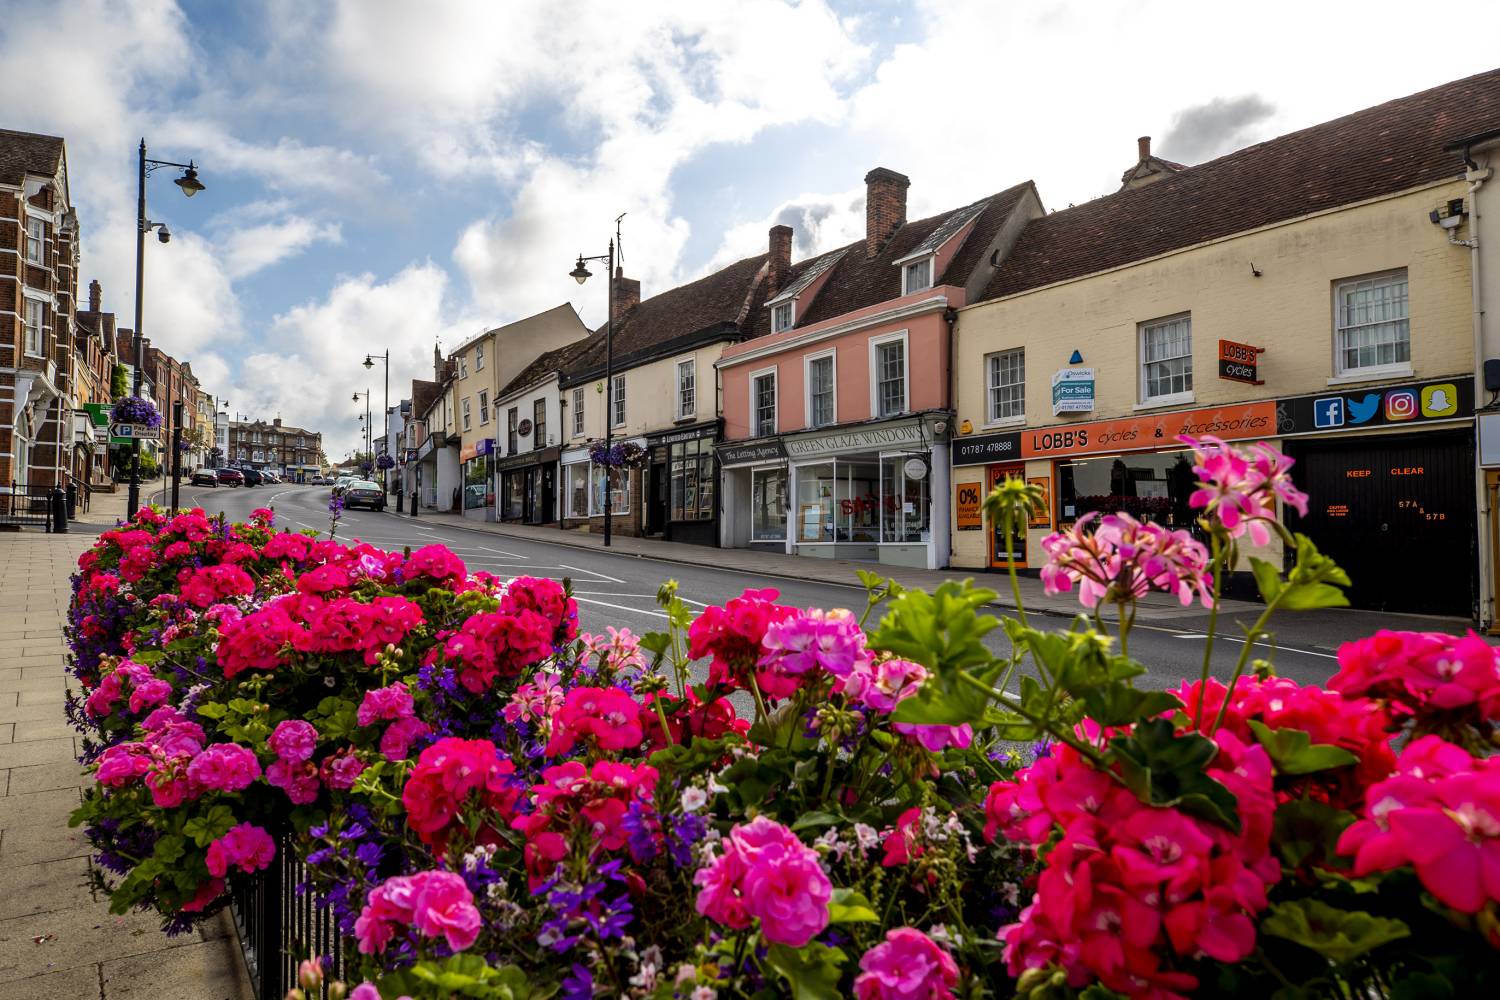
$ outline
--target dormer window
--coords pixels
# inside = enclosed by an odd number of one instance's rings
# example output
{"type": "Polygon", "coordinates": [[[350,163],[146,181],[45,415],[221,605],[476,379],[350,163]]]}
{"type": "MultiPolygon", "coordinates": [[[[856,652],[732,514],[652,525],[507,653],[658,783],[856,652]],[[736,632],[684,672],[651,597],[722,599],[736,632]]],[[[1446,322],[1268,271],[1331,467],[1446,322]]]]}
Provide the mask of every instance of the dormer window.
{"type": "Polygon", "coordinates": [[[795,320],[795,301],[786,301],[773,306],[771,319],[772,333],[778,333],[792,328],[795,320]]]}
{"type": "Polygon", "coordinates": [[[933,260],[930,256],[907,264],[903,268],[903,294],[909,294],[932,287],[933,281],[933,260]]]}

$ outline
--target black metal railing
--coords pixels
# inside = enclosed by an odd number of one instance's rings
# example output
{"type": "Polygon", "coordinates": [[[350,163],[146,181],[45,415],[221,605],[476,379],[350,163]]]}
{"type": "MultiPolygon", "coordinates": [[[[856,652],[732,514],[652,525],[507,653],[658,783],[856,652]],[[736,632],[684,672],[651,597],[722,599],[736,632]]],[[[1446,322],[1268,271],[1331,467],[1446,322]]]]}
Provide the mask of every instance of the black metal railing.
{"type": "Polygon", "coordinates": [[[247,968],[258,1000],[282,1000],[288,988],[297,985],[297,966],[302,959],[321,958],[327,980],[345,978],[344,938],[338,931],[331,908],[323,905],[312,891],[298,892],[309,876],[308,867],[292,855],[291,840],[284,838],[273,862],[267,869],[234,885],[231,890],[231,910],[247,968]]]}
{"type": "Polygon", "coordinates": [[[52,531],[51,508],[51,493],[55,487],[12,483],[8,492],[0,492],[0,524],[39,528],[45,531],[52,531]]]}

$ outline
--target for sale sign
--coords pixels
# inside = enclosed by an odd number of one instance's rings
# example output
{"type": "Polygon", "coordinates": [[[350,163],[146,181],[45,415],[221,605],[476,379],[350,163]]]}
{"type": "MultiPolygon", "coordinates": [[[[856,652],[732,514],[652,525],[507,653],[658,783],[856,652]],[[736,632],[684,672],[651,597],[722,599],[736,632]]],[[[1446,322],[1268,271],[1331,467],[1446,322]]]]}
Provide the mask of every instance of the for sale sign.
{"type": "Polygon", "coordinates": [[[1264,382],[1258,378],[1258,356],[1264,349],[1253,346],[1220,339],[1219,344],[1219,377],[1228,380],[1258,385],[1264,382]]]}

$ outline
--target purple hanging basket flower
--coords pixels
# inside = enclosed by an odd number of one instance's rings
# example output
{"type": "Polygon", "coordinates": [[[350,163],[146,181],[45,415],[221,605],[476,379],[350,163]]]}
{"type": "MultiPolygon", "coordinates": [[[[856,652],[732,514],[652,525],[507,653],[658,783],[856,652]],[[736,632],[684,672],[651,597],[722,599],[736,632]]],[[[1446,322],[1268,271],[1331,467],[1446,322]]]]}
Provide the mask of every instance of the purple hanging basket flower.
{"type": "Polygon", "coordinates": [[[387,470],[393,468],[396,464],[393,458],[387,454],[381,454],[377,459],[376,466],[382,470],[387,470]]]}
{"type": "Polygon", "coordinates": [[[645,449],[635,443],[627,442],[617,442],[606,448],[602,442],[594,442],[590,447],[590,460],[597,465],[613,467],[639,466],[645,456],[645,449]]]}
{"type": "Polygon", "coordinates": [[[139,396],[128,396],[115,401],[111,411],[112,422],[144,425],[153,430],[161,427],[162,419],[153,402],[139,396]]]}

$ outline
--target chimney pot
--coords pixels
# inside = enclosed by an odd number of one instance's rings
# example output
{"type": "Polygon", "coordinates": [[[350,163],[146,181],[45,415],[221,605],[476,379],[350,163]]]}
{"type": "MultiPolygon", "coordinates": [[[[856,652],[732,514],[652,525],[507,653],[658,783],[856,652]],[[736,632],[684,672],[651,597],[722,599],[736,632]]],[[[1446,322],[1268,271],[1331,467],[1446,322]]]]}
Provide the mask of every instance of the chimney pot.
{"type": "Polygon", "coordinates": [[[768,280],[768,295],[774,295],[784,287],[789,276],[791,266],[790,261],[793,236],[793,229],[786,225],[776,225],[769,229],[768,280]]]}
{"type": "Polygon", "coordinates": [[[89,312],[97,313],[101,311],[102,297],[102,286],[96,278],[89,283],[89,312]]]}
{"type": "Polygon", "coordinates": [[[1151,157],[1151,136],[1143,136],[1138,138],[1138,159],[1143,162],[1151,157]]]}
{"type": "Polygon", "coordinates": [[[865,178],[866,188],[867,256],[874,257],[890,237],[906,220],[906,191],[910,184],[908,177],[887,168],[877,167],[868,172],[865,178]]]}

